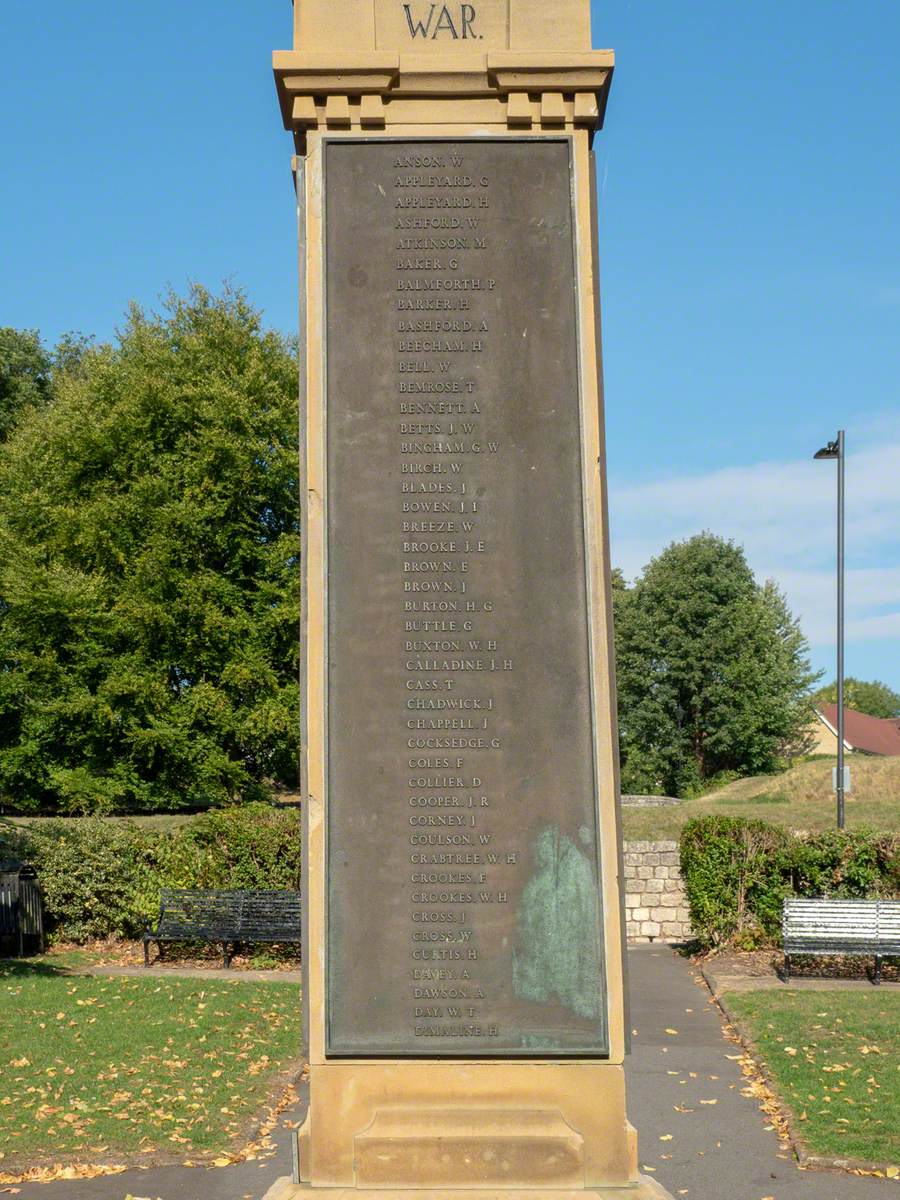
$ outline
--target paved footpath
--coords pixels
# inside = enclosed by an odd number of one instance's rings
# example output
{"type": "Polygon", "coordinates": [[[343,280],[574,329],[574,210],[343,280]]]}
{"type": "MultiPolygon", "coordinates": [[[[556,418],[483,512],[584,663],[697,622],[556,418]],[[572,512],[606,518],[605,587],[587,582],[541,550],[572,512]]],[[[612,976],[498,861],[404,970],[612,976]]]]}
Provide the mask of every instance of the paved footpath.
{"type": "Polygon", "coordinates": [[[728,1058],[740,1049],[723,1038],[720,1013],[690,963],[665,946],[642,945],[629,952],[632,1040],[632,1053],[627,1062],[629,1115],[639,1134],[639,1162],[655,1168],[654,1175],[674,1196],[692,1200],[894,1200],[900,1200],[900,1187],[889,1180],[799,1169],[792,1155],[780,1149],[777,1133],[764,1129],[767,1121],[754,1099],[740,1094],[745,1082],[738,1062],[728,1058]]]}
{"type": "MultiPolygon", "coordinates": [[[[632,1052],[627,1064],[629,1115],[639,1132],[639,1161],[679,1200],[900,1200],[900,1186],[887,1180],[799,1170],[792,1156],[780,1149],[776,1133],[765,1129],[767,1121],[752,1098],[740,1095],[745,1082],[737,1062],[727,1057],[738,1049],[722,1036],[720,1015],[693,966],[665,946],[639,946],[629,952],[632,1052]]],[[[272,1135],[278,1149],[274,1157],[229,1168],[213,1169],[169,1167],[89,1180],[19,1185],[18,1200],[123,1200],[128,1195],[145,1200],[259,1200],[277,1177],[290,1174],[289,1124],[301,1119],[300,1108],[285,1113],[272,1135]]]]}

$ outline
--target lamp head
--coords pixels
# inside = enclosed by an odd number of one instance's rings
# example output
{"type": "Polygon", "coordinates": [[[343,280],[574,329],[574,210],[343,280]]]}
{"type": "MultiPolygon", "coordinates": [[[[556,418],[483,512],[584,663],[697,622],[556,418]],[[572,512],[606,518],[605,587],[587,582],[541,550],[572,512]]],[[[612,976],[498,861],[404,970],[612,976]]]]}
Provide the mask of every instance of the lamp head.
{"type": "Polygon", "coordinates": [[[824,447],[815,453],[814,458],[818,460],[823,459],[835,459],[840,457],[838,440],[833,440],[824,447]]]}

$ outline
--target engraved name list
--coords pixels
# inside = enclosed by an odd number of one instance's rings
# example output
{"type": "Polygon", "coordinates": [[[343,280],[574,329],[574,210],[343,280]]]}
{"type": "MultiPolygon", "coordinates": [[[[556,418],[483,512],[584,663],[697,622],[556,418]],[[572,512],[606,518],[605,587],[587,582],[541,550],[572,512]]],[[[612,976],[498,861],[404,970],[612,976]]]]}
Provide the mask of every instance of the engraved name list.
{"type": "Polygon", "coordinates": [[[481,1057],[604,1054],[606,1035],[582,498],[574,268],[568,151],[565,141],[357,142],[326,142],[326,285],[328,665],[327,926],[328,1053],[355,1056],[481,1057]]]}

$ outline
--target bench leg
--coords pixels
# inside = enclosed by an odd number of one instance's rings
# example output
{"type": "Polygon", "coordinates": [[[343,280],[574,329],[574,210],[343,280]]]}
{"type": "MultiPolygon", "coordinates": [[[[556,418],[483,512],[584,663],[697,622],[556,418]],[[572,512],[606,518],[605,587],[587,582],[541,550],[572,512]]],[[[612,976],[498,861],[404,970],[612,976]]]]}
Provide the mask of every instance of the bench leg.
{"type": "Polygon", "coordinates": [[[144,964],[145,968],[149,966],[149,939],[145,938],[143,943],[144,959],[144,964]]]}
{"type": "Polygon", "coordinates": [[[790,979],[791,973],[791,956],[785,952],[784,959],[784,973],[786,982],[790,979]]]}
{"type": "Polygon", "coordinates": [[[223,966],[227,969],[230,965],[233,955],[233,949],[229,953],[229,945],[227,942],[223,942],[223,966]]]}
{"type": "Polygon", "coordinates": [[[876,986],[881,984],[882,980],[882,957],[879,955],[875,955],[875,960],[874,983],[876,986]]]}

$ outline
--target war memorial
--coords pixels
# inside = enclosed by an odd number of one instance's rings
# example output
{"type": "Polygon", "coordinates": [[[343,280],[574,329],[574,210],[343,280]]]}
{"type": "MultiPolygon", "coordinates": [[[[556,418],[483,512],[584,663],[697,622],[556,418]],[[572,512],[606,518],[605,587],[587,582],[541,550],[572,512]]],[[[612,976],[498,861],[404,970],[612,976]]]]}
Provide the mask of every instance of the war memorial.
{"type": "Polygon", "coordinates": [[[303,536],[304,993],[311,1106],[298,1136],[296,1178],[278,1181],[269,1196],[287,1200],[309,1192],[541,1200],[668,1196],[658,1183],[638,1173],[636,1133],[627,1121],[623,1070],[628,1038],[603,430],[594,141],[601,128],[613,69],[613,52],[592,49],[588,0],[484,0],[450,5],[392,0],[294,0],[294,49],[274,53],[274,68],[284,124],[294,137],[299,226],[303,536]]]}

